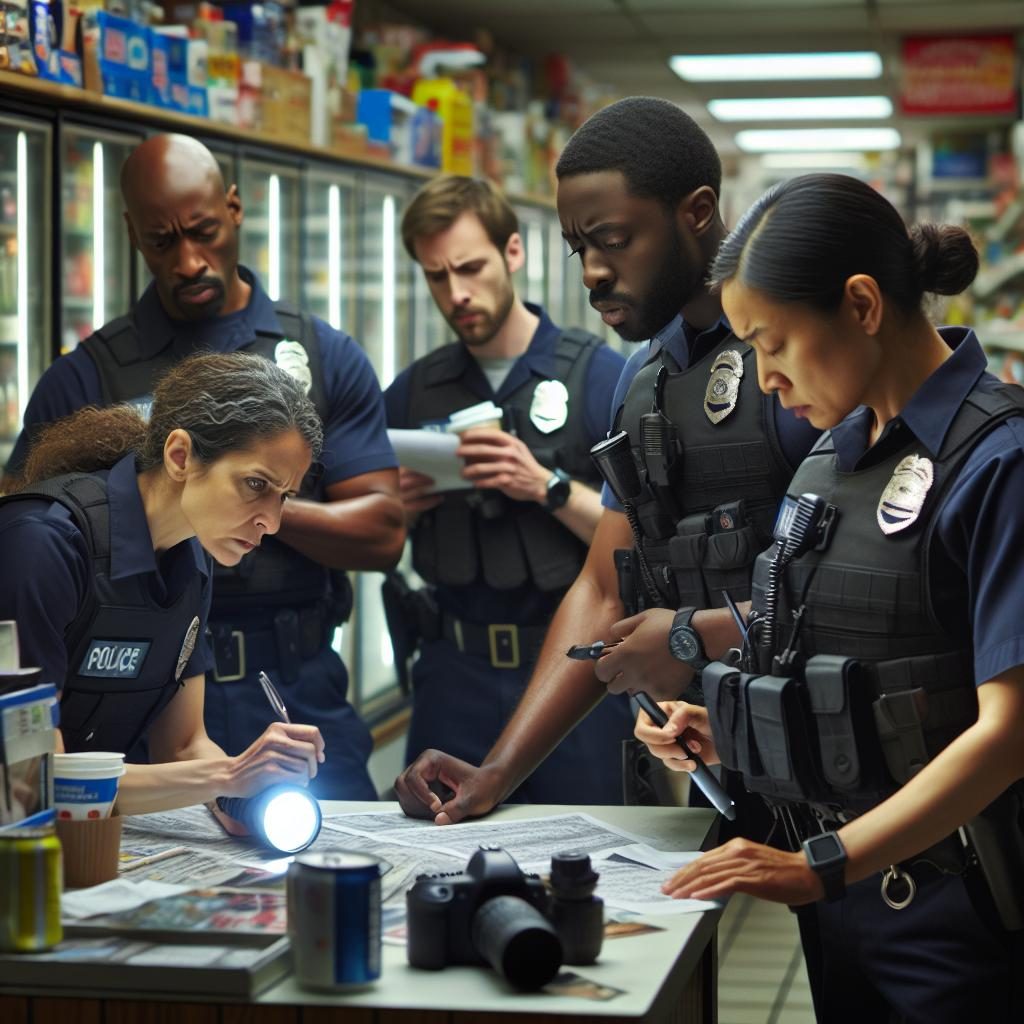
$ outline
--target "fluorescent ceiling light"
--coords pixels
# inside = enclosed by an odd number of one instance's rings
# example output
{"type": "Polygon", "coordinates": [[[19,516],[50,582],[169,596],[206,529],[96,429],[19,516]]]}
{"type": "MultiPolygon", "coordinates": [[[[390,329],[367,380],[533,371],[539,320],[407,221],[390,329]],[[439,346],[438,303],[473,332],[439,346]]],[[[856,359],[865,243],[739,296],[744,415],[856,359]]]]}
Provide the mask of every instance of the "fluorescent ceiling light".
{"type": "Polygon", "coordinates": [[[855,119],[884,119],[891,116],[893,109],[891,100],[885,96],[841,96],[833,97],[750,98],[746,99],[713,99],[707,102],[708,111],[719,121],[806,120],[855,119]]]}
{"type": "Polygon", "coordinates": [[[897,129],[880,127],[876,128],[842,129],[801,129],[779,130],[754,129],[737,132],[735,138],[738,148],[746,152],[819,151],[872,151],[894,149],[900,146],[901,138],[897,129]]]}
{"type": "Polygon", "coordinates": [[[779,53],[700,55],[676,55],[669,59],[670,68],[682,79],[693,82],[786,80],[873,79],[882,76],[882,59],[876,51],[848,51],[828,53],[779,53]]]}
{"type": "Polygon", "coordinates": [[[761,166],[767,169],[809,169],[832,168],[863,169],[866,163],[862,152],[785,152],[765,153],[760,158],[761,166]]]}

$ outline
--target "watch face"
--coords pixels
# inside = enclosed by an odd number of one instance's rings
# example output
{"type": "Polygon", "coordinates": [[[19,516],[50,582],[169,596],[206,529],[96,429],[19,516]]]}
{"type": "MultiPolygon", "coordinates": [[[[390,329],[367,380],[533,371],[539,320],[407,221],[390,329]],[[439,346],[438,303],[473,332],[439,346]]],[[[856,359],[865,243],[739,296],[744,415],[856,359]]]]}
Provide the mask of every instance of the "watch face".
{"type": "Polygon", "coordinates": [[[670,650],[675,658],[688,663],[698,659],[700,655],[700,650],[697,638],[692,629],[688,627],[679,627],[672,630],[670,634],[670,650]]]}
{"type": "Polygon", "coordinates": [[[834,833],[826,833],[807,840],[807,844],[813,857],[815,863],[826,864],[836,858],[845,856],[845,851],[841,842],[834,833]]]}

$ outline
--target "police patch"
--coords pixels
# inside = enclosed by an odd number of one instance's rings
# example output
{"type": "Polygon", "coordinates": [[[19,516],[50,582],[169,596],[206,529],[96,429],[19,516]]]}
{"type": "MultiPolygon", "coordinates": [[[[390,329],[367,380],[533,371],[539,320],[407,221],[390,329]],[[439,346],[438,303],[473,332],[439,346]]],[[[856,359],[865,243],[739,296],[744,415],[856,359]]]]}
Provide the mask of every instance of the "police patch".
{"type": "Polygon", "coordinates": [[[531,422],[541,433],[548,434],[563,427],[567,420],[569,395],[563,382],[551,379],[539,382],[533,393],[529,415],[531,422]]]}
{"type": "Polygon", "coordinates": [[[191,622],[186,632],[179,655],[176,666],[174,677],[175,681],[179,681],[186,665],[194,650],[200,625],[200,621],[197,615],[191,622]]]}
{"type": "Polygon", "coordinates": [[[300,342],[287,339],[283,339],[276,344],[274,352],[274,359],[276,364],[292,376],[301,384],[308,395],[312,387],[312,376],[309,366],[308,354],[300,342]]]}
{"type": "Polygon", "coordinates": [[[715,357],[712,363],[711,373],[706,389],[704,403],[704,410],[711,423],[716,424],[728,416],[736,407],[740,383],[744,373],[743,358],[737,350],[724,350],[715,357]]]}
{"type": "Polygon", "coordinates": [[[150,641],[122,641],[97,639],[92,641],[86,651],[78,670],[78,675],[86,677],[137,679],[141,673],[147,653],[151,645],[150,641]]]}
{"type": "Polygon", "coordinates": [[[934,478],[933,463],[927,458],[911,455],[899,461],[879,500],[876,517],[878,525],[884,534],[891,535],[907,528],[916,522],[934,478]]]}

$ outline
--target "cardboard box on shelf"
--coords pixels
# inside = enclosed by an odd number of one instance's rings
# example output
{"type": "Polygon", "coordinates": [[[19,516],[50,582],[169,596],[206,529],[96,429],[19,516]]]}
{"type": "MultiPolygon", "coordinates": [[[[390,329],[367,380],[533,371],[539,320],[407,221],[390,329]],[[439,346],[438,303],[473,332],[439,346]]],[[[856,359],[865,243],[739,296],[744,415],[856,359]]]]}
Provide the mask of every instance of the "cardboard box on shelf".
{"type": "Polygon", "coordinates": [[[305,74],[253,61],[244,61],[242,67],[242,83],[239,100],[240,114],[245,127],[262,132],[278,140],[303,143],[310,142],[311,122],[311,81],[305,74]]]}

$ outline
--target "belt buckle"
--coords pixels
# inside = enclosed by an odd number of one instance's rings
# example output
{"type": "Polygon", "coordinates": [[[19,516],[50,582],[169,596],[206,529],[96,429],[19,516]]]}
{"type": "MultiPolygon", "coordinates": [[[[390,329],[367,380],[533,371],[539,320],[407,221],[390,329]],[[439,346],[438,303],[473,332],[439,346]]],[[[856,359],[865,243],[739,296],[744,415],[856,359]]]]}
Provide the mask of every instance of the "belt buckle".
{"type": "Polygon", "coordinates": [[[515,669],[520,667],[520,652],[518,628],[515,624],[489,624],[488,629],[488,639],[490,659],[492,667],[499,668],[515,669]],[[503,638],[507,638],[507,645],[510,650],[510,655],[506,658],[499,653],[499,645],[503,638]]]}
{"type": "Polygon", "coordinates": [[[230,638],[236,645],[238,670],[236,674],[219,675],[217,668],[216,647],[214,647],[214,660],[213,677],[216,682],[228,682],[242,680],[246,675],[245,639],[243,631],[233,629],[230,634],[230,638]]]}

